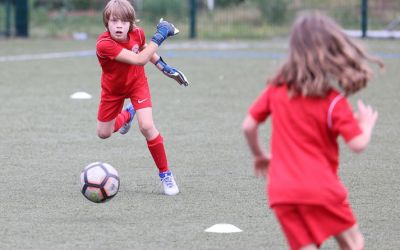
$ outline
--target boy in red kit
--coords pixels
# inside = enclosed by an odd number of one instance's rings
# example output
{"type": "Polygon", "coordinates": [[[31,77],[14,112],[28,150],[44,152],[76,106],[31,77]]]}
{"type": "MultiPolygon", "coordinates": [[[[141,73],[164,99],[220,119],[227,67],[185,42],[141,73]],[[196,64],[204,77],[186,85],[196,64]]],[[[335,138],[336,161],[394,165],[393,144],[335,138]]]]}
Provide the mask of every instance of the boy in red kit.
{"type": "Polygon", "coordinates": [[[364,105],[363,101],[358,101],[359,112],[354,114],[346,97],[358,91],[365,86],[372,76],[372,71],[367,62],[374,62],[383,67],[382,62],[366,54],[359,45],[350,40],[333,20],[319,13],[310,13],[297,19],[291,32],[289,57],[252,105],[243,123],[243,130],[251,152],[253,156],[255,173],[267,177],[267,189],[270,205],[279,221],[291,249],[316,249],[328,238],[333,236],[341,249],[350,249],[359,250],[364,249],[363,237],[358,228],[355,218],[348,202],[348,192],[338,177],[338,137],[341,135],[352,151],[360,152],[368,145],[378,114],[369,106],[364,105]],[[272,135],[270,144],[271,154],[267,153],[263,150],[259,141],[258,128],[270,115],[272,119],[272,135]],[[337,81],[341,90],[336,90],[332,81],[337,81]]]}
{"type": "Polygon", "coordinates": [[[135,10],[128,0],[110,0],[103,11],[103,21],[107,31],[99,36],[96,47],[96,53],[102,69],[101,82],[101,98],[98,111],[97,135],[103,139],[110,137],[112,133],[118,131],[122,134],[126,134],[131,126],[135,114],[136,112],[140,131],[146,139],[149,150],[159,171],[159,175],[164,188],[164,193],[168,195],[175,195],[179,193],[179,189],[169,168],[164,147],[163,138],[153,123],[151,98],[144,66],[148,61],[152,61],[165,74],[186,86],[187,81],[184,75],[176,69],[169,66],[155,53],[157,49],[166,38],[180,32],[172,24],[161,20],[149,44],[145,43],[144,30],[135,25],[135,10]],[[126,98],[130,98],[130,102],[123,110],[123,105],[126,98]]]}

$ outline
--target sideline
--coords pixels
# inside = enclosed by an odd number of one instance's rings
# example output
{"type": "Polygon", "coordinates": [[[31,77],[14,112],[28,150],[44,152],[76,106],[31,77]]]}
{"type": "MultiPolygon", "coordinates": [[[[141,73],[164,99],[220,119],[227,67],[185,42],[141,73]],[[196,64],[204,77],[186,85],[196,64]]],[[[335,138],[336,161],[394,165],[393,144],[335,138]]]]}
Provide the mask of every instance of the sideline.
{"type": "MultiPolygon", "coordinates": [[[[260,52],[259,50],[265,49],[272,50],[276,50],[280,51],[285,50],[287,46],[278,41],[266,42],[242,41],[232,41],[224,42],[218,41],[214,42],[194,41],[171,43],[164,45],[159,51],[160,54],[166,54],[170,57],[185,58],[189,57],[202,58],[235,58],[239,57],[250,58],[281,58],[286,54],[271,52],[260,52]]],[[[68,58],[79,57],[88,57],[95,56],[95,50],[82,50],[80,51],[56,52],[33,54],[24,54],[18,55],[0,56],[0,62],[12,62],[23,61],[42,60],[68,58]]]]}
{"type": "MultiPolygon", "coordinates": [[[[258,42],[254,43],[242,42],[235,42],[231,43],[221,42],[211,42],[206,43],[202,42],[183,42],[185,43],[170,44],[164,47],[157,53],[169,58],[190,58],[197,59],[201,58],[220,59],[284,59],[287,55],[286,50],[286,46],[281,43],[266,43],[258,42]]],[[[33,54],[27,54],[4,56],[0,56],[0,63],[9,62],[41,60],[86,57],[95,57],[95,50],[82,50],[78,51],[58,52],[33,54]]],[[[377,52],[374,54],[384,59],[400,59],[400,53],[381,52],[377,52]]]]}
{"type": "Polygon", "coordinates": [[[83,57],[94,56],[96,51],[92,50],[84,50],[82,51],[60,52],[53,53],[31,54],[27,54],[8,56],[0,56],[0,62],[7,62],[24,61],[39,60],[52,59],[56,59],[72,57],[83,57]]]}

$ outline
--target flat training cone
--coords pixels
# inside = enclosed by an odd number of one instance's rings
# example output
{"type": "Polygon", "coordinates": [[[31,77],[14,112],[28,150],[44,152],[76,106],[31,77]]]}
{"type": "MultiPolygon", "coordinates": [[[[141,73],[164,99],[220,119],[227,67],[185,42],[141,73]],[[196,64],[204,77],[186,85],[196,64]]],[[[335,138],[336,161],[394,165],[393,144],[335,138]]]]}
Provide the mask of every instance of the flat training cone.
{"type": "Polygon", "coordinates": [[[74,94],[70,95],[70,98],[73,99],[91,99],[92,97],[91,95],[85,92],[75,92],[74,94]]]}
{"type": "Polygon", "coordinates": [[[206,229],[205,232],[214,233],[235,233],[242,232],[242,230],[235,226],[230,224],[216,224],[206,229]]]}

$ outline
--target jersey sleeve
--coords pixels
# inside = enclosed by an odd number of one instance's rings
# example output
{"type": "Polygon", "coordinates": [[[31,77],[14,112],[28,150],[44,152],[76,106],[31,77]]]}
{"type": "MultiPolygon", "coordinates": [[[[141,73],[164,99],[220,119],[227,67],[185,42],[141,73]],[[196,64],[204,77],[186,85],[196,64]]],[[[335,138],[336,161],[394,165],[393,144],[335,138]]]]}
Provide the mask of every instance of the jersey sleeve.
{"type": "Polygon", "coordinates": [[[122,51],[123,47],[111,39],[103,39],[98,41],[96,47],[96,51],[97,55],[101,58],[105,58],[109,59],[114,60],[117,55],[122,51]]]}
{"type": "Polygon", "coordinates": [[[337,102],[332,111],[331,118],[332,123],[331,124],[331,129],[335,132],[341,135],[344,139],[347,142],[354,138],[362,133],[362,131],[358,124],[358,122],[354,116],[351,106],[346,98],[343,97],[337,102]]]}
{"type": "Polygon", "coordinates": [[[263,90],[250,107],[248,112],[257,122],[261,123],[265,121],[271,112],[270,107],[270,99],[269,95],[271,91],[271,89],[272,88],[268,87],[264,90],[263,90]]]}

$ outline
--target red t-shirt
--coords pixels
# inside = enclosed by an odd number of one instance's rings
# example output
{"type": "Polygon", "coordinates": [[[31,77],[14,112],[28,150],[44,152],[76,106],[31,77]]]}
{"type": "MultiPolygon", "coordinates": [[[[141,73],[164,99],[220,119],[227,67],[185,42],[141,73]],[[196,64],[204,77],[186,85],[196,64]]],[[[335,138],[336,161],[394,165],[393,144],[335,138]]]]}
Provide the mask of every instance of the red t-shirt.
{"type": "Polygon", "coordinates": [[[270,205],[286,203],[297,204],[327,204],[341,202],[347,199],[348,193],[338,176],[338,144],[337,139],[340,134],[347,143],[362,132],[358,125],[347,99],[338,92],[332,89],[324,98],[300,96],[289,98],[286,85],[279,86],[269,85],[256,100],[249,110],[250,115],[259,123],[264,122],[270,114],[272,118],[272,134],[270,147],[272,156],[268,172],[267,188],[270,205]]]}
{"type": "Polygon", "coordinates": [[[129,64],[116,61],[115,58],[124,48],[132,51],[138,53],[145,43],[145,37],[143,29],[137,27],[128,33],[129,40],[125,42],[120,42],[113,40],[109,32],[108,31],[101,34],[98,38],[96,46],[96,51],[97,57],[102,69],[101,83],[102,91],[102,97],[107,98],[111,98],[114,96],[128,96],[133,89],[135,84],[147,83],[147,78],[144,70],[144,66],[134,65],[129,64]]]}

